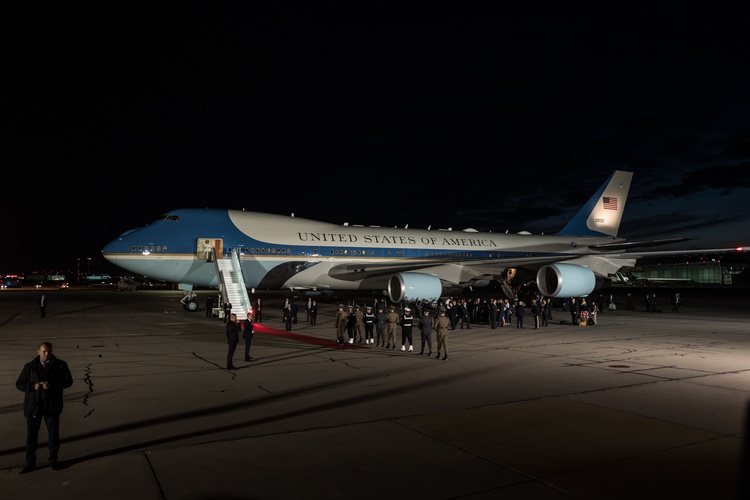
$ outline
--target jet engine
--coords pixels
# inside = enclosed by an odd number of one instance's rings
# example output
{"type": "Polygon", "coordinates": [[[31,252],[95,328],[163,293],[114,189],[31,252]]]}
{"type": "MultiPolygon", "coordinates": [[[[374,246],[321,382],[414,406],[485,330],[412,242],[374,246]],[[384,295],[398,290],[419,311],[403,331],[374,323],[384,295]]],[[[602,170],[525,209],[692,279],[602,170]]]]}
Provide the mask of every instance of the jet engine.
{"type": "Polygon", "coordinates": [[[538,289],[542,295],[549,297],[580,297],[589,295],[595,288],[596,284],[596,278],[593,272],[587,267],[570,264],[558,263],[556,264],[546,265],[538,270],[536,280],[538,289]]]}
{"type": "Polygon", "coordinates": [[[436,275],[420,273],[405,272],[394,274],[389,280],[387,290],[390,300],[397,303],[401,301],[406,297],[409,300],[420,299],[425,299],[429,302],[437,301],[440,297],[442,292],[442,285],[440,280],[436,275]]]}

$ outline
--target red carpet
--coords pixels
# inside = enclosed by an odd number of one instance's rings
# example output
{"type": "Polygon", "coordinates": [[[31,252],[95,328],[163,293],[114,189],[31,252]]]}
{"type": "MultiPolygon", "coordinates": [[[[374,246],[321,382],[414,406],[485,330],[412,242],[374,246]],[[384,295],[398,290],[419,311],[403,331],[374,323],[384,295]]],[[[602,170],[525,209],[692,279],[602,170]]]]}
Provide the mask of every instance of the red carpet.
{"type": "Polygon", "coordinates": [[[282,337],[290,340],[326,347],[340,349],[364,349],[369,348],[365,345],[345,343],[342,347],[337,346],[335,339],[323,339],[293,332],[291,331],[284,331],[275,329],[256,323],[254,326],[254,332],[282,337]]]}

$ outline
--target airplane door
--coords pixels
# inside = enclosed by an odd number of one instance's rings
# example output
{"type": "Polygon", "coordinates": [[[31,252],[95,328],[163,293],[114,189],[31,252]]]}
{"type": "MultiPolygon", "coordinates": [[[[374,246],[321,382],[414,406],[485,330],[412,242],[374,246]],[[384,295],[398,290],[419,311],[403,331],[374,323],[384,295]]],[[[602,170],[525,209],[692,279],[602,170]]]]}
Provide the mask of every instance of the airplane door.
{"type": "Polygon", "coordinates": [[[197,243],[197,258],[206,260],[207,261],[212,261],[214,257],[221,259],[223,255],[223,240],[219,238],[198,238],[197,243]]]}

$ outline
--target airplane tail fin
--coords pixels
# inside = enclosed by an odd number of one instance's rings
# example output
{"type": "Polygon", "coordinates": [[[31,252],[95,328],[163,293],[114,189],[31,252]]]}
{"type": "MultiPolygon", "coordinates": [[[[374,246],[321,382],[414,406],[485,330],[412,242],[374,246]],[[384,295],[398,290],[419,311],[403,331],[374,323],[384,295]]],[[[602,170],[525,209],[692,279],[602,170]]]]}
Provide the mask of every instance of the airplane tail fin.
{"type": "Polygon", "coordinates": [[[632,172],[617,170],[609,178],[576,214],[568,222],[557,234],[562,235],[589,236],[617,236],[633,174],[632,172]]]}

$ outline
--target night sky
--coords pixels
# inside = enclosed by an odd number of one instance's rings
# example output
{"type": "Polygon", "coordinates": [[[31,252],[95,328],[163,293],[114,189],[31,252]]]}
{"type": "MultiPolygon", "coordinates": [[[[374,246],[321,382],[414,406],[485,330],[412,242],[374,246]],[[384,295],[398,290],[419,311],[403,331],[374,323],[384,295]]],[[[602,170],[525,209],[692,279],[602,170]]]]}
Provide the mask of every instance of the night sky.
{"type": "Polygon", "coordinates": [[[316,2],[306,4],[235,2],[182,3],[155,7],[153,3],[6,6],[3,22],[4,137],[2,273],[76,270],[77,258],[91,258],[90,272],[116,271],[100,255],[102,247],[125,231],[149,223],[171,209],[199,207],[243,209],[285,214],[337,223],[551,233],[559,230],[616,168],[635,172],[620,234],[629,239],[692,237],[691,248],[716,248],[750,243],[750,34],[744,8],[671,2],[639,7],[637,3],[593,3],[588,7],[527,2],[531,7],[463,5],[417,6],[316,2]]]}

